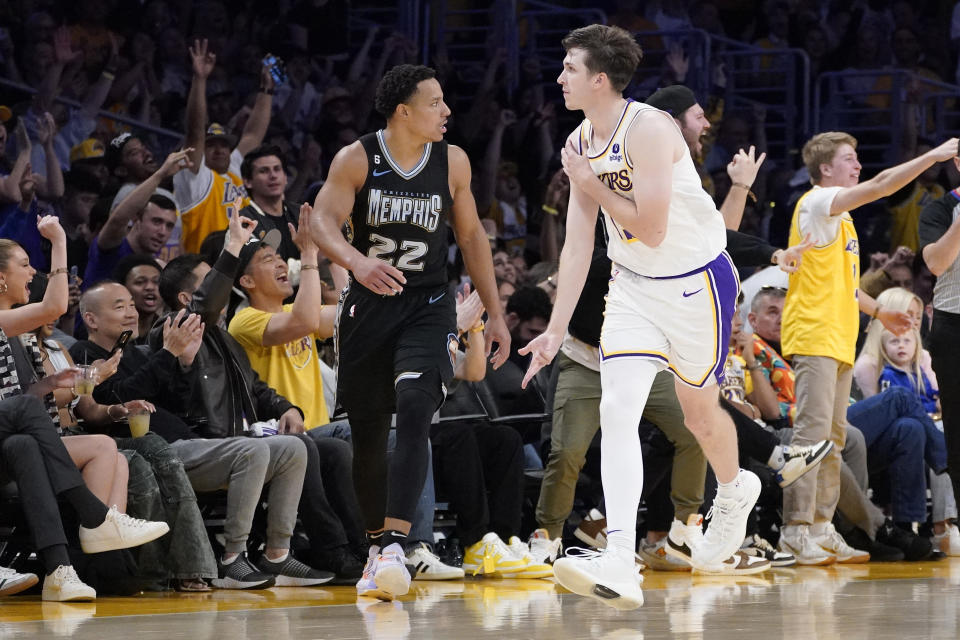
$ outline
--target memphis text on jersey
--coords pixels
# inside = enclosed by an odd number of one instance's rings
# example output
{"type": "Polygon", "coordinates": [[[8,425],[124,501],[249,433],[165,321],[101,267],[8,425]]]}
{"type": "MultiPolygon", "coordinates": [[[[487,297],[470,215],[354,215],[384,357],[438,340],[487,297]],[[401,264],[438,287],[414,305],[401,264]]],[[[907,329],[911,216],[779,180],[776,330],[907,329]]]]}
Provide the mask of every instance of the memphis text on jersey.
{"type": "Polygon", "coordinates": [[[433,233],[438,227],[443,204],[442,197],[438,194],[426,194],[406,192],[398,192],[374,188],[370,188],[368,203],[367,224],[372,227],[377,227],[388,224],[401,223],[412,224],[433,233]]]}

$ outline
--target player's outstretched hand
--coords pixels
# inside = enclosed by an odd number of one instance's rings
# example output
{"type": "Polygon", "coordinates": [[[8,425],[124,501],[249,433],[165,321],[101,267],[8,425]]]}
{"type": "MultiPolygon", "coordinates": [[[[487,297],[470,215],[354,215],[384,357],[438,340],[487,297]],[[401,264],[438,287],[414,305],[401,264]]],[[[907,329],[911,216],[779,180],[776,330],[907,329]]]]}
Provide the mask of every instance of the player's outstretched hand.
{"type": "Polygon", "coordinates": [[[376,258],[363,257],[352,269],[353,275],[359,282],[372,291],[381,295],[396,295],[402,292],[403,286],[406,282],[405,278],[400,270],[384,261],[376,258]]]}
{"type": "Polygon", "coordinates": [[[780,269],[787,273],[794,273],[799,269],[802,259],[802,254],[814,246],[811,234],[807,234],[803,241],[799,244],[789,248],[783,251],[778,258],[777,263],[780,269]]]}
{"type": "Polygon", "coordinates": [[[484,336],[485,340],[485,354],[489,356],[494,369],[500,368],[506,361],[510,354],[511,342],[511,335],[506,326],[503,316],[490,317],[485,324],[484,336]],[[497,343],[497,348],[491,357],[492,344],[497,343]]]}
{"type": "Polygon", "coordinates": [[[530,364],[521,384],[521,388],[525,389],[530,380],[535,376],[537,372],[552,361],[558,352],[564,336],[545,332],[531,341],[517,352],[521,355],[531,354],[531,359],[530,364]]]}

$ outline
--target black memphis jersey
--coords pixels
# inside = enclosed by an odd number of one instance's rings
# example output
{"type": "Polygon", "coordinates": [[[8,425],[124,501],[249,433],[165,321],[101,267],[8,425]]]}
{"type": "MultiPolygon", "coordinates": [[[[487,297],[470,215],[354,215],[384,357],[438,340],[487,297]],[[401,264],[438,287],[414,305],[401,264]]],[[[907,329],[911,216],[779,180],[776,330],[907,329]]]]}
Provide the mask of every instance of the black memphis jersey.
{"type": "Polygon", "coordinates": [[[406,287],[434,287],[447,284],[448,238],[447,218],[453,203],[448,177],[448,146],[446,142],[427,143],[420,161],[411,171],[405,173],[390,155],[381,130],[360,138],[368,160],[368,177],[357,195],[349,224],[348,236],[354,247],[366,256],[381,259],[401,270],[406,278],[406,287]]]}

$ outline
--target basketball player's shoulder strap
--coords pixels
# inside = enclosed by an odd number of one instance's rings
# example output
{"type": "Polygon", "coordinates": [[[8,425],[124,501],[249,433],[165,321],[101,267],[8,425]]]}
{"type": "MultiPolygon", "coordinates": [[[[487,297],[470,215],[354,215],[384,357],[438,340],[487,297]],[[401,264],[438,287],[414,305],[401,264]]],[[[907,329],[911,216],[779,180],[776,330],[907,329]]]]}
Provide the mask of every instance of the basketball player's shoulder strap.
{"type": "MultiPolygon", "coordinates": [[[[369,158],[372,158],[376,155],[382,155],[376,132],[363,135],[359,139],[364,150],[369,158]]],[[[383,160],[381,157],[381,163],[383,160]]]]}
{"type": "Polygon", "coordinates": [[[587,135],[587,129],[590,125],[589,120],[584,119],[575,131],[577,136],[577,150],[580,155],[583,155],[588,144],[587,135]]]}
{"type": "Polygon", "coordinates": [[[431,151],[431,161],[435,159],[440,162],[447,164],[447,161],[449,153],[449,144],[445,139],[440,141],[431,143],[432,148],[431,151]]]}
{"type": "Polygon", "coordinates": [[[631,101],[629,108],[633,109],[634,113],[629,118],[629,120],[624,128],[624,156],[628,165],[632,168],[633,164],[629,154],[629,146],[627,143],[627,137],[637,118],[644,113],[656,113],[660,114],[671,122],[676,129],[678,134],[682,137],[682,133],[679,126],[673,116],[666,112],[641,102],[631,101]]]}

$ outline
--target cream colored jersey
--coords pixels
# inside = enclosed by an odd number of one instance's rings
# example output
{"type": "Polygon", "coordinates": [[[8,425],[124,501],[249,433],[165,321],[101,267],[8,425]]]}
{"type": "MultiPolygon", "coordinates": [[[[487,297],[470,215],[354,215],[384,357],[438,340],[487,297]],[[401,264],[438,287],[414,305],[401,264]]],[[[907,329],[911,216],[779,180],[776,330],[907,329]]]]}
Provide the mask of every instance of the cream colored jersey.
{"type": "MultiPolygon", "coordinates": [[[[603,210],[608,239],[608,255],[612,261],[642,276],[656,278],[673,278],[701,269],[720,255],[726,245],[725,224],[711,197],[705,192],[689,151],[684,143],[683,155],[673,166],[671,195],[666,234],[662,243],[656,247],[649,247],[620,227],[607,212],[603,210]]],[[[615,130],[608,141],[594,140],[592,123],[585,118],[579,129],[580,154],[586,153],[595,174],[614,192],[633,202],[633,164],[625,144],[627,133],[639,114],[645,111],[660,111],[648,105],[628,99],[615,130]]],[[[673,118],[664,112],[660,112],[672,122],[673,118]]]]}

